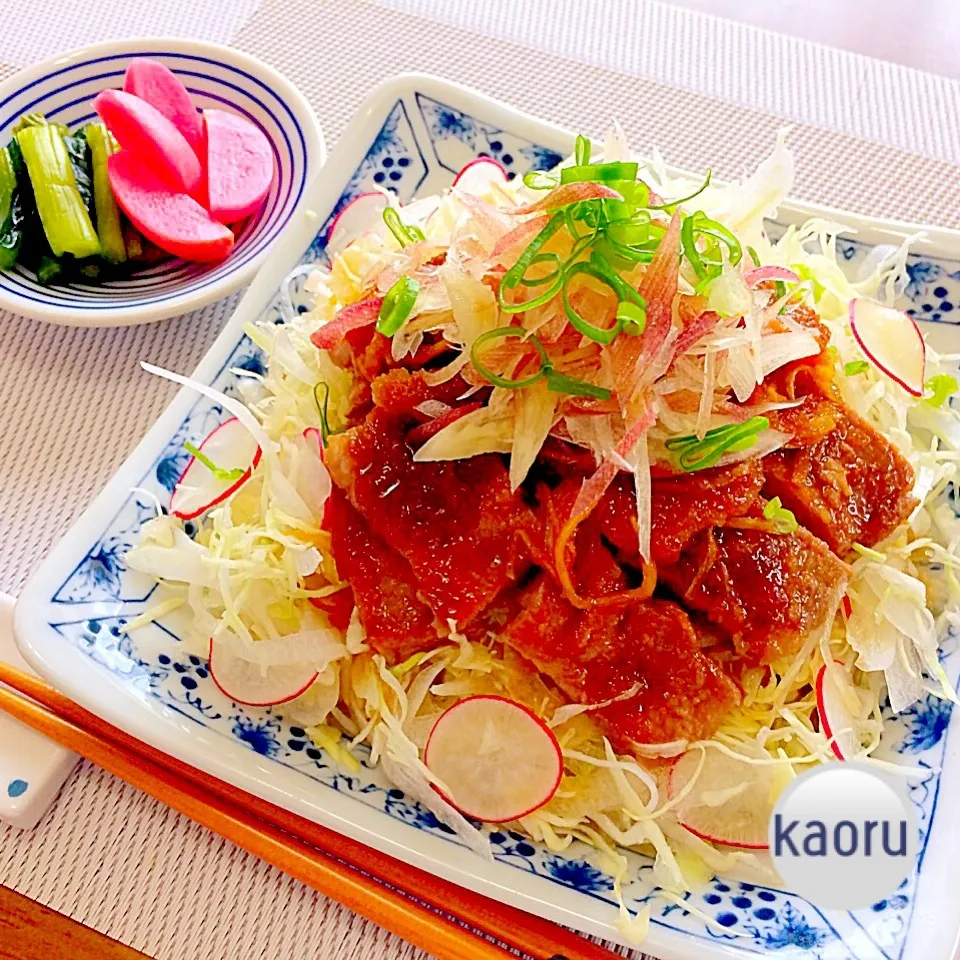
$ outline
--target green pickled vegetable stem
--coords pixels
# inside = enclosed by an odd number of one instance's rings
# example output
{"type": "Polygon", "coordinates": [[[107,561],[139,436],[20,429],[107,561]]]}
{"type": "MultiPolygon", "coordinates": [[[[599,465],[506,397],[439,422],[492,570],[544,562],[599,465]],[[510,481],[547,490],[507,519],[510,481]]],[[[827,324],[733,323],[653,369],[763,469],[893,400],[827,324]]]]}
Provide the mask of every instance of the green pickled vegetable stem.
{"type": "Polygon", "coordinates": [[[8,269],[13,266],[18,257],[23,237],[23,201],[17,179],[17,167],[21,162],[15,147],[8,146],[0,150],[0,269],[8,269]]]}
{"type": "Polygon", "coordinates": [[[20,146],[33,189],[37,207],[46,237],[54,254],[59,257],[68,252],[79,259],[100,254],[100,243],[79,190],[68,150],[61,133],[51,125],[25,127],[17,135],[17,141],[20,146]]]}
{"type": "Polygon", "coordinates": [[[107,160],[116,150],[115,142],[103,123],[91,123],[85,129],[86,139],[90,149],[97,232],[101,245],[103,257],[111,263],[117,264],[126,261],[127,255],[120,213],[109,182],[107,160]]]}

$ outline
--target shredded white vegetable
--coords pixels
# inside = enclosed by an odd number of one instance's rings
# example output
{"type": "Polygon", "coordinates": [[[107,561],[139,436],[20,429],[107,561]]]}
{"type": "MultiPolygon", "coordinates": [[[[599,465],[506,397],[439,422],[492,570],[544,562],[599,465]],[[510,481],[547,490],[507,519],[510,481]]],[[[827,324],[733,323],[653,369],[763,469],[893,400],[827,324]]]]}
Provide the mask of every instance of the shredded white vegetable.
{"type": "MultiPolygon", "coordinates": [[[[515,315],[503,312],[491,280],[514,262],[549,218],[543,211],[515,213],[544,196],[517,180],[454,190],[396,209],[424,234],[402,247],[377,217],[337,241],[329,270],[302,264],[281,286],[283,324],[251,323],[245,332],[269,360],[264,375],[236,370],[244,402],[194,380],[143,362],[143,370],[190,388],[235,415],[264,451],[249,480],[201,519],[193,536],[172,516],[160,515],[146,524],[126,563],[163,584],[159,602],[127,625],[131,631],[172,615],[187,619],[186,648],[206,656],[211,638],[262,669],[312,664],[321,672],[309,689],[284,707],[339,764],[356,771],[362,749],[407,796],[421,803],[477,854],[490,858],[490,840],[442,797],[445,790],[422,760],[435,719],[466,695],[491,694],[524,703],[556,733],[564,758],[563,782],[548,803],[513,825],[557,853],[583,842],[614,879],[624,936],[640,943],[650,924],[649,904],[632,916],[621,893],[632,868],[623,848],[650,856],[663,898],[694,911],[685,896],[720,870],[749,870],[769,883],[769,867],[753,852],[721,849],[682,826],[684,810],[743,808],[760,783],[771,799],[805,768],[834,760],[833,745],[841,740],[860,745],[858,758],[909,777],[922,772],[871,758],[882,740],[885,697],[896,714],[925,696],[958,699],[940,661],[940,637],[960,620],[960,522],[946,498],[960,470],[960,413],[912,396],[865,358],[850,330],[847,305],[855,297],[876,297],[892,305],[904,289],[909,242],[874,248],[852,281],[844,271],[837,238],[853,231],[817,217],[772,240],[764,224],[793,187],[794,161],[783,130],[769,158],[741,182],[711,184],[682,210],[700,210],[737,236],[741,256],[722,251],[719,275],[705,283],[684,259],[678,283],[682,295],[700,295],[711,320],[686,337],[676,297],[663,343],[624,372],[589,336],[571,335],[559,297],[515,315]],[[738,674],[744,697],[710,739],[637,744],[631,754],[616,752],[596,719],[598,711],[637,695],[640,685],[599,704],[572,704],[493,636],[469,639],[450,621],[438,630],[436,647],[390,666],[370,648],[356,606],[345,629],[334,627],[332,610],[343,583],[322,517],[332,481],[306,429],[338,431],[348,425],[359,385],[351,370],[311,344],[311,335],[349,305],[384,293],[405,273],[419,280],[417,302],[389,350],[397,362],[436,342],[446,351],[425,376],[432,386],[465,376],[463,398],[484,398],[484,405],[445,425],[417,448],[416,462],[461,460],[488,453],[508,457],[511,489],[524,485],[549,437],[633,476],[639,554],[650,558],[655,468],[673,465],[667,441],[678,436],[696,439],[736,423],[748,401],[751,414],[771,417],[802,402],[762,392],[769,379],[794,362],[821,355],[843,402],[896,445],[914,469],[917,508],[884,542],[853,554],[844,614],[828,615],[795,655],[738,674]],[[514,322],[544,345],[544,375],[520,390],[478,381],[470,350],[485,333],[514,322]],[[815,685],[821,668],[842,677],[844,726],[825,736],[815,685]],[[779,289],[747,276],[755,257],[801,278],[779,289]],[[813,309],[829,332],[828,353],[796,311],[800,305],[813,309]],[[295,311],[291,294],[301,280],[314,301],[307,313],[295,311]],[[693,770],[684,784],[673,783],[666,771],[677,756],[693,770]],[[712,771],[735,762],[751,772],[732,784],[712,771]],[[642,409],[650,411],[650,427],[626,436],[642,409]],[[579,392],[557,388],[546,373],[580,384],[579,392]],[[626,382],[635,395],[609,397],[626,382]]],[[[719,467],[764,456],[789,445],[793,435],[772,427],[720,456],[719,467]]],[[[661,199],[688,196],[703,183],[669,176],[658,156],[641,164],[641,175],[661,199]]],[[[585,316],[612,314],[610,290],[586,283],[570,295],[585,316]]],[[[957,376],[960,355],[939,355],[927,346],[926,377],[957,376]]],[[[622,128],[615,124],[602,146],[607,162],[631,158],[622,128]]],[[[450,414],[454,401],[426,400],[415,408],[428,421],[450,414]]],[[[503,376],[530,371],[517,356],[505,362],[503,376]]],[[[638,287],[643,267],[628,277],[638,287]]]]}

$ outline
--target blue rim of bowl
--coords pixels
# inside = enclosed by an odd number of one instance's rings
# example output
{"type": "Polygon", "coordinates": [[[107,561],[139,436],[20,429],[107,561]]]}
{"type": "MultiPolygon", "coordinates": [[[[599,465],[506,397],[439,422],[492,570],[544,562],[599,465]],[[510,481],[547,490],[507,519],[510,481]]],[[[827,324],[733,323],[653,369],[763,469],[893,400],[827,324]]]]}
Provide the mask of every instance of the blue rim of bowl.
{"type": "MultiPolygon", "coordinates": [[[[275,70],[252,57],[216,44],[170,38],[148,38],[94,45],[31,67],[0,85],[0,129],[11,124],[17,116],[70,89],[118,79],[124,67],[70,78],[72,72],[128,61],[132,56],[152,56],[184,65],[174,67],[194,94],[222,104],[255,120],[249,108],[257,108],[272,127],[267,131],[276,161],[276,174],[267,205],[242,227],[235,257],[209,268],[172,259],[139,271],[133,278],[97,286],[42,287],[23,269],[0,273],[0,307],[45,320],[95,326],[146,322],[193,310],[222,297],[248,282],[271,246],[292,221],[300,206],[315,164],[319,168],[325,160],[324,137],[314,113],[298,90],[275,70]],[[23,102],[61,77],[68,79],[23,102]],[[236,99],[216,93],[225,88],[237,93],[236,99]]],[[[83,96],[58,105],[50,114],[57,115],[90,101],[94,94],[88,89],[83,96]]],[[[89,120],[93,112],[71,117],[71,126],[89,120]]]]}

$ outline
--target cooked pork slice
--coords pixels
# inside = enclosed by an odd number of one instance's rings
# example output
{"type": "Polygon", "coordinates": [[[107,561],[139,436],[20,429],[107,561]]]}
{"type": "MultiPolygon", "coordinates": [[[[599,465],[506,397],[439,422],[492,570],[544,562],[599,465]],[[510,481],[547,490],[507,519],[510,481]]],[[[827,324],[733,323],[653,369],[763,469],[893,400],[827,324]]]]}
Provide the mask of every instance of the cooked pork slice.
{"type": "Polygon", "coordinates": [[[911,494],[914,480],[912,467],[893,445],[875,429],[843,405],[828,400],[808,401],[791,416],[796,423],[797,446],[765,456],[763,463],[766,479],[764,491],[768,497],[779,496],[784,506],[791,510],[801,524],[826,543],[840,556],[845,556],[855,541],[869,547],[882,540],[906,519],[918,502],[911,494]],[[834,427],[810,444],[804,444],[804,418],[806,422],[832,420],[834,427]]]}
{"type": "Polygon", "coordinates": [[[360,620],[371,648],[392,663],[399,662],[418,652],[431,649],[439,643],[433,612],[417,597],[417,584],[412,569],[405,559],[374,533],[340,490],[334,487],[328,500],[324,518],[324,526],[330,533],[339,576],[350,583],[360,620]]]}
{"type": "MultiPolygon", "coordinates": [[[[712,658],[704,653],[685,611],[670,601],[635,602],[617,609],[599,606],[589,610],[575,609],[549,574],[543,574],[521,592],[516,603],[520,611],[500,635],[506,643],[554,681],[575,703],[595,704],[621,697],[625,698],[592,713],[619,749],[629,750],[633,742],[650,743],[683,738],[694,739],[710,736],[738,699],[737,688],[712,658]]],[[[577,532],[573,574],[582,596],[601,597],[622,591],[626,586],[624,573],[604,544],[596,526],[589,524],[577,532]]]]}
{"type": "Polygon", "coordinates": [[[375,408],[363,423],[344,434],[331,436],[325,459],[332,478],[376,534],[406,559],[416,578],[418,595],[429,605],[442,624],[451,619],[461,626],[477,615],[528,566],[528,543],[538,528],[532,512],[510,488],[507,470],[495,454],[448,462],[416,462],[404,436],[408,423],[375,408]]]}
{"type": "MultiPolygon", "coordinates": [[[[757,499],[763,483],[763,472],[758,459],[723,468],[718,468],[665,478],[654,478],[652,482],[652,522],[651,545],[652,559],[659,564],[674,564],[687,542],[703,530],[747,512],[757,499]]],[[[602,533],[627,560],[638,555],[637,529],[637,512],[633,480],[622,475],[611,485],[595,511],[602,533]]]]}
{"type": "Polygon", "coordinates": [[[760,529],[722,527],[702,533],[683,553],[676,565],[659,570],[660,581],[670,588],[686,606],[703,614],[730,636],[738,653],[750,663],[765,664],[797,652],[808,638],[833,618],[849,576],[849,568],[821,541],[801,528],[792,534],[771,533],[760,529]]]}
{"type": "Polygon", "coordinates": [[[542,575],[524,592],[521,614],[508,625],[501,639],[553,681],[574,702],[595,705],[627,694],[625,698],[591,713],[618,749],[629,750],[632,744],[709,737],[738,700],[737,688],[715,661],[701,651],[699,641],[685,612],[673,602],[656,600],[634,604],[624,610],[578,611],[570,605],[548,575],[542,575]]]}

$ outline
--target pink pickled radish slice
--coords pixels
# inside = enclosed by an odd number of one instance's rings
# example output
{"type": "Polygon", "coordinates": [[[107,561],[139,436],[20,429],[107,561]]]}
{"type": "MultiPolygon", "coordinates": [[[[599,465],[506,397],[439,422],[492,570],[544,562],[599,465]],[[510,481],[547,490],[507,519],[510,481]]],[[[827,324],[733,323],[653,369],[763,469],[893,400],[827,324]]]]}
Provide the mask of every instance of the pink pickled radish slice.
{"type": "Polygon", "coordinates": [[[203,179],[201,163],[191,146],[170,120],[147,102],[129,93],[113,90],[104,90],[94,100],[95,110],[123,148],[149,167],[155,176],[173,190],[197,196],[201,193],[203,179]]]}
{"type": "Polygon", "coordinates": [[[234,235],[227,227],[213,219],[205,209],[191,197],[168,186],[127,149],[108,157],[108,169],[110,185],[118,204],[137,229],[151,242],[172,255],[199,262],[223,261],[233,249],[234,235]]]}
{"type": "Polygon", "coordinates": [[[267,194],[273,178],[274,162],[271,145],[263,131],[245,118],[220,110],[206,109],[203,113],[206,136],[206,157],[208,208],[212,216],[222,223],[232,223],[249,216],[258,210],[267,194]]]}
{"type": "Polygon", "coordinates": [[[187,141],[199,160],[203,155],[203,126],[200,113],[194,105],[186,88],[173,72],[163,64],[150,58],[138,57],[132,61],[125,72],[123,88],[125,92],[140,98],[152,106],[171,122],[187,141]]]}

